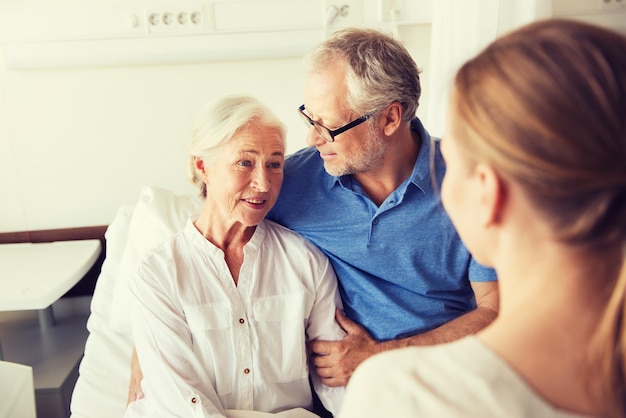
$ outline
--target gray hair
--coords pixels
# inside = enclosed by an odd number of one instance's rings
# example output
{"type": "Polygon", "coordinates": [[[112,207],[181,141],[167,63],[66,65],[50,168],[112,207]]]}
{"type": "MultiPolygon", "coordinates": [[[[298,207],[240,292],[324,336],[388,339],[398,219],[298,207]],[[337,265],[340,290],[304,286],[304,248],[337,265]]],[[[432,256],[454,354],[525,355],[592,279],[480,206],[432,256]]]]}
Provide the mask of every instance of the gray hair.
{"type": "Polygon", "coordinates": [[[379,110],[395,101],[401,103],[403,110],[403,120],[409,120],[415,117],[421,92],[419,75],[420,71],[405,46],[391,36],[374,29],[360,28],[348,28],[336,32],[327,40],[316,46],[306,58],[305,65],[308,72],[319,72],[329,65],[338,64],[345,67],[348,95],[345,102],[350,109],[361,114],[368,114],[379,110]]]}
{"type": "Polygon", "coordinates": [[[206,162],[210,162],[215,156],[222,145],[243,129],[263,126],[277,129],[284,143],[286,136],[286,127],[268,107],[256,99],[248,96],[229,96],[219,100],[199,114],[194,124],[190,146],[190,156],[188,174],[192,183],[199,187],[202,196],[206,198],[206,185],[197,171],[194,161],[194,157],[200,158],[206,162]]]}

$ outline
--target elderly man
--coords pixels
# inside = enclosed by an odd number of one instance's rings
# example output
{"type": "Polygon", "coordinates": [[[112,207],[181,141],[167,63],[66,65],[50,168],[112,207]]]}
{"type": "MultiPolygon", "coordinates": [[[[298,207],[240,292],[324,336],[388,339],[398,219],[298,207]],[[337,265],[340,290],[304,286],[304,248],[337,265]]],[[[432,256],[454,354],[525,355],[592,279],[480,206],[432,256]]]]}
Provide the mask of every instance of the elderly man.
{"type": "Polygon", "coordinates": [[[315,48],[309,56],[304,101],[298,110],[309,129],[306,148],[286,158],[284,183],[278,202],[267,217],[298,232],[317,245],[329,258],[338,277],[345,314],[337,312],[337,320],[349,334],[341,341],[316,341],[311,344],[318,373],[327,386],[345,386],[356,366],[376,352],[412,345],[428,345],[454,340],[482,329],[496,317],[498,308],[498,290],[495,272],[476,263],[462,243],[440,202],[438,188],[445,169],[438,141],[431,138],[415,115],[420,94],[419,71],[407,50],[400,42],[376,30],[351,28],[338,32],[315,48]]]}

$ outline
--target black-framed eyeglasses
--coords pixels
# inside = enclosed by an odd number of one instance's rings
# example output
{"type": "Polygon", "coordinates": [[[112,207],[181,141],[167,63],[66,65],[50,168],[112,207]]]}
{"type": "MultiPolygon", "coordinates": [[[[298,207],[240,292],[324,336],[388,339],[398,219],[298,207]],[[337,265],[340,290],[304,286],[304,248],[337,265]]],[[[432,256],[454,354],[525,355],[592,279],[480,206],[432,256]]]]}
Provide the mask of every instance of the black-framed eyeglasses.
{"type": "Polygon", "coordinates": [[[321,137],[328,142],[334,142],[336,136],[348,130],[361,124],[370,118],[374,114],[372,113],[368,114],[360,117],[337,129],[332,130],[311,119],[305,112],[305,106],[304,104],[299,107],[299,113],[303,118],[308,127],[313,126],[321,137]]]}

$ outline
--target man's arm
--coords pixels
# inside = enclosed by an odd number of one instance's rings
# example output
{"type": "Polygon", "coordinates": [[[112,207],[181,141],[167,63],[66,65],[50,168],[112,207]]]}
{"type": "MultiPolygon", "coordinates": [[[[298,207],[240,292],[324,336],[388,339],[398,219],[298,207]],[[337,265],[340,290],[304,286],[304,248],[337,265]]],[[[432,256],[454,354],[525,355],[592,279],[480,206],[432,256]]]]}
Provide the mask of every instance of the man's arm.
{"type": "Polygon", "coordinates": [[[449,342],[456,340],[468,335],[474,334],[487,326],[496,318],[499,308],[498,281],[491,281],[489,282],[470,282],[475,295],[477,308],[472,311],[465,314],[428,332],[398,340],[387,341],[380,344],[384,347],[381,351],[415,345],[431,345],[449,342]]]}
{"type": "Polygon", "coordinates": [[[378,342],[371,337],[368,332],[359,325],[346,317],[342,312],[338,311],[336,317],[338,322],[348,334],[342,341],[316,341],[309,343],[314,356],[313,360],[318,374],[321,378],[323,383],[330,387],[347,385],[352,374],[358,365],[370,356],[380,352],[403,347],[423,345],[431,345],[453,341],[468,335],[474,334],[488,325],[496,318],[499,306],[498,282],[470,282],[475,295],[477,308],[439,327],[424,333],[401,339],[378,342]]]}

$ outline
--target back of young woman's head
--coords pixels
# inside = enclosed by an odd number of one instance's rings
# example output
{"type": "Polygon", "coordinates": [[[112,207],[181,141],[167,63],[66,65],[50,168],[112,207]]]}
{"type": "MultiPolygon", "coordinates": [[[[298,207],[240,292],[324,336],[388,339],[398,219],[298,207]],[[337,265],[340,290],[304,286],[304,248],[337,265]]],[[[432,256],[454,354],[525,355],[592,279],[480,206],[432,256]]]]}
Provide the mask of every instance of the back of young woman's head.
{"type": "Polygon", "coordinates": [[[451,105],[459,122],[455,127],[461,152],[471,162],[487,162],[506,179],[520,185],[542,218],[550,224],[555,239],[564,243],[591,249],[621,249],[622,256],[614,270],[622,273],[599,281],[598,290],[603,285],[614,293],[599,333],[606,350],[597,362],[603,363],[605,388],[609,398],[615,400],[615,416],[623,416],[626,405],[626,365],[624,360],[626,345],[624,295],[626,291],[626,271],[623,254],[626,241],[626,37],[612,31],[578,22],[554,19],[530,24],[497,40],[460,69],[455,79],[455,91],[451,105]]]}
{"type": "Polygon", "coordinates": [[[286,136],[286,129],[284,125],[268,107],[256,99],[248,96],[227,96],[206,108],[197,117],[194,123],[190,145],[190,157],[188,171],[190,179],[200,190],[202,196],[206,198],[206,185],[198,173],[194,161],[194,157],[199,157],[209,164],[218,151],[220,146],[233,137],[242,129],[259,127],[263,126],[277,129],[284,141],[286,136]]]}

